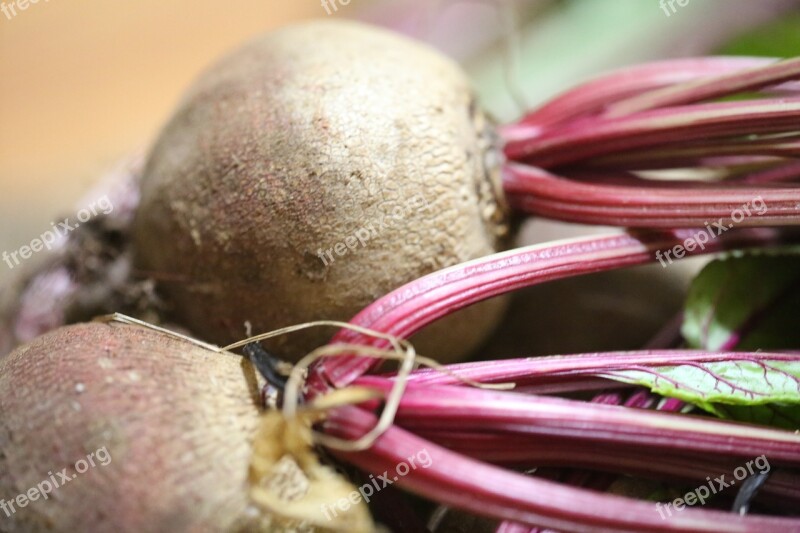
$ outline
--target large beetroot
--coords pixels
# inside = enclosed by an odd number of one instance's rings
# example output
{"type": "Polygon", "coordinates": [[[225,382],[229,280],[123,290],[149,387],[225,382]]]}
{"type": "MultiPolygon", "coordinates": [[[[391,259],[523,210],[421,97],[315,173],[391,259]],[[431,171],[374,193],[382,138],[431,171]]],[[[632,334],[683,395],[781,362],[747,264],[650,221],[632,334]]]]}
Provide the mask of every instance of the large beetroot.
{"type": "MultiPolygon", "coordinates": [[[[165,274],[163,285],[179,321],[217,343],[242,338],[246,320],[259,332],[316,319],[347,319],[382,294],[423,274],[497,251],[506,229],[504,211],[498,200],[499,175],[490,126],[475,102],[467,80],[457,65],[421,45],[389,33],[353,23],[321,22],[286,28],[261,37],[218,63],[194,85],[156,143],[145,169],[135,236],[140,266],[155,275],[165,274]]],[[[494,322],[498,305],[438,329],[437,356],[449,360],[477,344],[494,322]]],[[[282,340],[281,355],[299,356],[325,341],[330,332],[320,330],[282,340]]]]}

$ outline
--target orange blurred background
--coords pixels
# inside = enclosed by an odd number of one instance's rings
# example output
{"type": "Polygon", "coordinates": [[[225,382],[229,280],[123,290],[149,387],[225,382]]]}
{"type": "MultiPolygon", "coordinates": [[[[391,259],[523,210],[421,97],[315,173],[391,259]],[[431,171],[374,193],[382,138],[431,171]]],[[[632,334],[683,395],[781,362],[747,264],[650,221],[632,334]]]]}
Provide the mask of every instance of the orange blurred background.
{"type": "Polygon", "coordinates": [[[41,0],[9,19],[0,12],[0,207],[3,211],[0,250],[30,241],[31,231],[48,228],[53,217],[76,202],[98,175],[137,147],[146,146],[166,119],[183,90],[208,63],[253,34],[302,18],[326,16],[318,1],[239,0],[233,3],[208,0],[67,1],[63,0],[41,0]]]}

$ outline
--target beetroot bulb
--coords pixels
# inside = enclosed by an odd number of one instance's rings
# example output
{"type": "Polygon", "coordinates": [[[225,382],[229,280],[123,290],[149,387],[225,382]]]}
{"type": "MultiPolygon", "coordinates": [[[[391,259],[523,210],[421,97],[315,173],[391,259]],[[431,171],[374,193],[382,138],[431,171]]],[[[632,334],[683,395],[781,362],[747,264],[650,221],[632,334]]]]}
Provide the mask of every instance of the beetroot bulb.
{"type": "Polygon", "coordinates": [[[245,380],[248,370],[240,357],[224,357],[146,329],[118,324],[87,323],[57,329],[16,350],[0,362],[0,498],[15,505],[0,514],[0,528],[4,531],[191,531],[232,530],[237,522],[245,519],[248,503],[244,489],[250,454],[249,442],[258,427],[259,403],[257,384],[245,380]],[[32,494],[29,503],[17,497],[37,487],[50,496],[32,494]],[[86,457],[94,452],[93,463],[86,457]]]}
{"type": "MultiPolygon", "coordinates": [[[[492,126],[479,108],[465,76],[455,64],[423,46],[387,32],[349,22],[314,22],[279,30],[260,37],[220,61],[196,81],[157,140],[143,172],[141,206],[133,229],[138,266],[147,272],[167,273],[172,279],[161,284],[179,322],[217,342],[231,342],[243,337],[245,320],[258,332],[318,319],[347,319],[380,295],[423,274],[498,251],[508,231],[499,180],[499,155],[492,126]]],[[[502,303],[493,302],[432,330],[419,348],[447,359],[459,358],[479,344],[497,320],[502,303]]],[[[332,332],[321,330],[282,339],[276,353],[297,358],[323,343],[332,332]]]]}

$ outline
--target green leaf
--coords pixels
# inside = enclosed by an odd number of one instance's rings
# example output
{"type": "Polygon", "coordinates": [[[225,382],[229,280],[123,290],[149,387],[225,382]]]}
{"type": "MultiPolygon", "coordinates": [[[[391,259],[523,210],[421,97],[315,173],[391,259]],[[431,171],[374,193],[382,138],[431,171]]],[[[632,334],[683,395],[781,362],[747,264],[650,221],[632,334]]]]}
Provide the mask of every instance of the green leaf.
{"type": "MultiPolygon", "coordinates": [[[[749,350],[792,350],[800,347],[800,264],[800,256],[792,252],[779,255],[739,255],[709,263],[692,282],[686,302],[682,332],[690,347],[712,351],[749,350]]],[[[665,366],[645,371],[627,371],[610,374],[612,378],[644,386],[661,395],[686,401],[720,417],[791,429],[800,429],[800,357],[775,356],[774,360],[756,360],[744,353],[723,361],[665,366]]]]}
{"type": "Polygon", "coordinates": [[[692,282],[687,299],[682,330],[683,335],[690,347],[715,351],[735,349],[742,350],[779,350],[800,348],[800,278],[800,255],[753,255],[736,257],[715,261],[706,266],[692,282]]]}
{"type": "Polygon", "coordinates": [[[685,401],[723,418],[752,421],[772,425],[780,421],[779,426],[794,429],[800,426],[800,357],[776,354],[774,359],[753,359],[750,354],[732,355],[729,361],[682,364],[637,370],[626,370],[602,372],[603,377],[646,387],[660,395],[685,401]],[[757,410],[748,410],[754,406],[759,406],[757,410]]]}
{"type": "Polygon", "coordinates": [[[727,406],[717,406],[724,418],[782,428],[792,430],[800,429],[800,405],[796,404],[791,405],[779,404],[773,405],[743,406],[725,405],[727,406]]]}
{"type": "Polygon", "coordinates": [[[797,55],[797,51],[800,47],[800,32],[798,28],[800,24],[800,14],[789,14],[789,15],[761,26],[754,30],[741,35],[721,48],[718,52],[723,55],[760,56],[775,57],[791,57],[797,55]]]}

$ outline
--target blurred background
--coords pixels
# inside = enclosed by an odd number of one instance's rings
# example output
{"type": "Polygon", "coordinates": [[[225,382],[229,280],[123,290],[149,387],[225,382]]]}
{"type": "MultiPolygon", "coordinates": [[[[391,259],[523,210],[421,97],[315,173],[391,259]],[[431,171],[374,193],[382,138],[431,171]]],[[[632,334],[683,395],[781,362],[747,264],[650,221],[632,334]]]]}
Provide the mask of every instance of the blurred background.
{"type": "MultiPolygon", "coordinates": [[[[0,250],[15,250],[50,227],[59,214],[74,215],[73,205],[95,180],[121,158],[149,144],[185,88],[206,65],[250,36],[277,26],[309,18],[352,18],[387,26],[433,44],[462,63],[472,77],[486,107],[501,120],[514,119],[525,106],[531,106],[600,71],[621,65],[658,58],[725,52],[768,55],[800,54],[800,8],[797,0],[691,0],[685,5],[655,0],[436,0],[290,0],[237,0],[229,2],[206,0],[85,0],[81,2],[42,0],[22,10],[13,8],[19,0],[0,0],[4,6],[0,19],[0,250]]],[[[9,273],[0,265],[0,279],[9,273]]]]}

